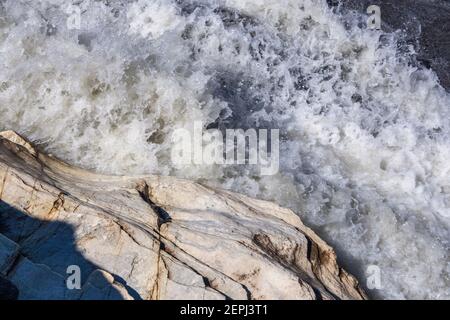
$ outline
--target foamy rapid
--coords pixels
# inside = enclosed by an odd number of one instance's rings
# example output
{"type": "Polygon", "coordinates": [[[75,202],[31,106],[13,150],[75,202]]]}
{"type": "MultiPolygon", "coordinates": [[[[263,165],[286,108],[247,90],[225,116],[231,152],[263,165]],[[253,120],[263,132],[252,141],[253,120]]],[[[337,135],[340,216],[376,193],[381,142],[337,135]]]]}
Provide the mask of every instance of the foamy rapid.
{"type": "Polygon", "coordinates": [[[73,1],[81,10],[80,28],[71,28],[67,21],[73,12],[67,0],[0,0],[0,129],[14,129],[40,145],[46,151],[77,165],[112,174],[132,174],[153,173],[186,177],[273,201],[293,209],[337,249],[342,263],[365,284],[367,267],[374,264],[381,269],[381,289],[369,291],[373,298],[450,298],[449,224],[450,216],[450,97],[439,85],[434,72],[411,65],[409,50],[398,50],[396,35],[370,30],[360,26],[365,17],[355,13],[336,15],[321,0],[223,0],[211,1],[163,0],[129,1],[121,0],[73,1]],[[281,128],[280,173],[274,176],[259,176],[251,166],[192,166],[175,169],[170,160],[171,134],[176,128],[190,126],[196,120],[210,127],[229,128],[281,128]]]}

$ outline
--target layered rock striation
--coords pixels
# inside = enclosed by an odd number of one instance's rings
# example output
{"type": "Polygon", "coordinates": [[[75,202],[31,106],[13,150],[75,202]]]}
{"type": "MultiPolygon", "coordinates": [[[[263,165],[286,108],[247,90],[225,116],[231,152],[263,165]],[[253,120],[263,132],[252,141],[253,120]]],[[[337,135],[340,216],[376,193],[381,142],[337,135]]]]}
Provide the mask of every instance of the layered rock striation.
{"type": "Polygon", "coordinates": [[[176,178],[157,176],[124,177],[99,175],[72,167],[50,156],[40,153],[28,142],[13,132],[0,132],[0,285],[2,298],[37,299],[366,299],[356,279],[337,265],[335,252],[310,229],[305,226],[296,214],[275,204],[176,178]]]}

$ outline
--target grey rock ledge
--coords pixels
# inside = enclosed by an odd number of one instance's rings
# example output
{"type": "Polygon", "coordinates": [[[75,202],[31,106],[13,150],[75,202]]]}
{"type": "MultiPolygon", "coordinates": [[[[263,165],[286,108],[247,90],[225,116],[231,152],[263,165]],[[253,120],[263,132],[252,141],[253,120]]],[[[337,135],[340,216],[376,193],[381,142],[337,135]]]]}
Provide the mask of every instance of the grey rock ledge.
{"type": "Polygon", "coordinates": [[[222,190],[218,190],[196,183],[171,177],[153,176],[127,177],[99,175],[70,166],[50,156],[38,152],[31,143],[11,131],[0,132],[0,277],[18,289],[19,299],[367,299],[354,277],[337,265],[335,252],[310,229],[306,227],[295,213],[278,205],[222,190]],[[80,266],[81,278],[80,289],[68,289],[66,283],[69,276],[66,269],[71,265],[80,266]]]}

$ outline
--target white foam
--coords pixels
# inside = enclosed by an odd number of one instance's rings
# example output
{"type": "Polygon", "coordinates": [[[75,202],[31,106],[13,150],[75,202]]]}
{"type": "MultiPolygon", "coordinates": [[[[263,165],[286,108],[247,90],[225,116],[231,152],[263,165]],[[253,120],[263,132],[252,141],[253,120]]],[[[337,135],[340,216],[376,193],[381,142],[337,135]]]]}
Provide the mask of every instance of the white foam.
{"type": "Polygon", "coordinates": [[[381,267],[383,289],[372,293],[383,298],[449,298],[449,259],[450,173],[449,98],[431,71],[418,69],[407,63],[407,55],[398,55],[395,36],[358,28],[355,19],[333,15],[322,0],[229,0],[208,2],[192,11],[185,1],[110,1],[109,6],[100,1],[84,1],[80,30],[68,30],[66,23],[66,1],[19,1],[6,0],[0,13],[0,129],[13,129],[42,144],[43,148],[72,163],[102,172],[120,174],[160,173],[192,178],[278,202],[295,210],[338,249],[346,266],[364,282],[364,271],[369,264],[381,267]],[[224,111],[235,116],[232,122],[239,127],[249,126],[254,122],[281,128],[284,139],[281,146],[281,173],[272,177],[257,177],[251,167],[192,166],[175,169],[170,162],[170,136],[174,129],[199,121],[212,124],[224,111]],[[347,29],[341,21],[345,18],[353,25],[347,29]],[[237,16],[230,8],[244,16],[236,23],[237,16]]]}

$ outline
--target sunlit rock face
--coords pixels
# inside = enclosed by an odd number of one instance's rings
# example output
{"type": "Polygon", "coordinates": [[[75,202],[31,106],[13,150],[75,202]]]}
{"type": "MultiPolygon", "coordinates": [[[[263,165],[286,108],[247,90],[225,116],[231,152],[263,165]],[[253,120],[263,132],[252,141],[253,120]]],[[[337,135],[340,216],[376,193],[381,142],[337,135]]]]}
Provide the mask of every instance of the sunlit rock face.
{"type": "Polygon", "coordinates": [[[339,252],[345,266],[363,280],[368,267],[377,266],[381,273],[381,288],[371,291],[372,296],[384,298],[449,298],[450,141],[449,132],[449,97],[432,71],[413,63],[413,47],[398,40],[398,34],[366,29],[364,12],[332,11],[326,1],[315,0],[129,1],[78,1],[75,5],[80,11],[80,22],[74,25],[73,8],[67,8],[67,1],[6,1],[0,3],[0,129],[13,129],[27,137],[42,149],[72,164],[103,173],[124,175],[159,174],[188,178],[275,202],[293,209],[339,252]],[[272,176],[259,176],[252,166],[210,166],[198,165],[174,167],[170,157],[172,132],[177,128],[191,126],[194,121],[201,121],[207,128],[280,129],[280,172],[272,176]]]}
{"type": "Polygon", "coordinates": [[[123,177],[98,175],[69,166],[53,158],[37,153],[30,144],[12,132],[0,133],[0,298],[39,299],[301,299],[309,300],[350,299],[360,300],[367,297],[354,277],[337,265],[335,251],[303,224],[296,214],[275,204],[176,178],[157,176],[123,177]]]}

